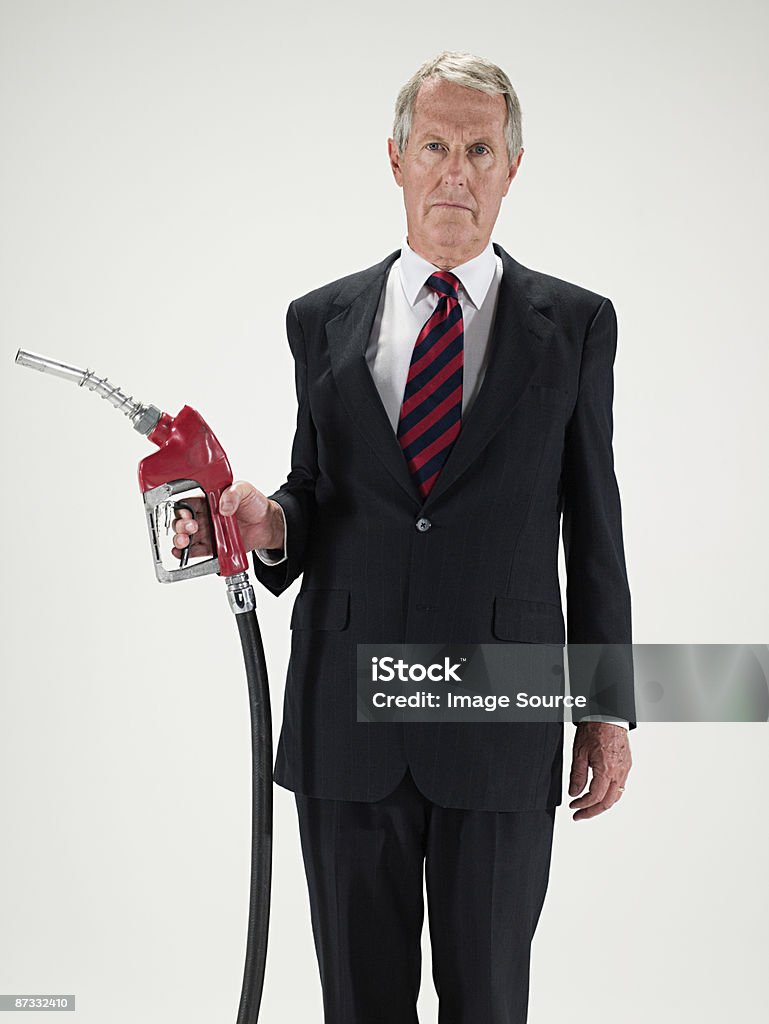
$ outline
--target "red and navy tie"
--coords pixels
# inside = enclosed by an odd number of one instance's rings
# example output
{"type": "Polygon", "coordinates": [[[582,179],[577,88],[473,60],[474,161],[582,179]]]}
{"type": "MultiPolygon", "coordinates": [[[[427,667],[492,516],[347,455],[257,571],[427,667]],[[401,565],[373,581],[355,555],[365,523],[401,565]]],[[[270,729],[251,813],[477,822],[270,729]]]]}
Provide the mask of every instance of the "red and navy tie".
{"type": "Polygon", "coordinates": [[[414,346],[396,434],[423,499],[427,497],[459,433],[462,407],[464,336],[462,311],[458,297],[458,278],[447,271],[437,271],[427,280],[427,285],[440,296],[437,306],[419,333],[414,346]]]}

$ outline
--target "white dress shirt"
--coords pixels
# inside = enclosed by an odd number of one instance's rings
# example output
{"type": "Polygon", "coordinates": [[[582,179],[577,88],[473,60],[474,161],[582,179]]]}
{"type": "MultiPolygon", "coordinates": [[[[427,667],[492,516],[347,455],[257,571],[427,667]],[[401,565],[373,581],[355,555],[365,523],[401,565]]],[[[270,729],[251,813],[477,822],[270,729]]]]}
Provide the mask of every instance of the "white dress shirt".
{"type": "MultiPolygon", "coordinates": [[[[394,432],[397,427],[414,344],[421,329],[437,306],[440,296],[427,285],[427,280],[438,268],[413,251],[404,237],[400,255],[390,267],[365,353],[367,363],[394,432]]],[[[503,266],[490,241],[482,253],[451,271],[459,280],[458,294],[463,317],[464,337],[462,415],[466,414],[478,393],[485,373],[503,266]]],[[[282,555],[273,558],[266,549],[258,549],[255,554],[267,565],[278,565],[286,558],[285,535],[282,555]]],[[[608,721],[628,728],[628,722],[612,716],[586,716],[581,720],[608,721]]]]}
{"type": "MultiPolygon", "coordinates": [[[[366,360],[392,427],[396,432],[414,344],[420,331],[437,306],[441,296],[427,285],[427,279],[438,269],[411,249],[404,238],[400,256],[392,265],[374,322],[366,351],[366,360]]],[[[489,339],[494,318],[503,265],[490,243],[481,254],[451,271],[459,280],[458,294],[463,317],[464,339],[462,416],[467,413],[479,390],[486,368],[489,339]]]]}

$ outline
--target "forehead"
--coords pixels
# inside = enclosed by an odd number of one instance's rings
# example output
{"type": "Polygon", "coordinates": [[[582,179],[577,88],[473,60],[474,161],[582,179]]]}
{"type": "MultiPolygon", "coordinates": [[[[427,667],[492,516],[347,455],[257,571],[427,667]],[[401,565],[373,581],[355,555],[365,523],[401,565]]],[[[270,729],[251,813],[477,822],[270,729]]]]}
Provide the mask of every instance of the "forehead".
{"type": "Polygon", "coordinates": [[[412,130],[415,134],[439,130],[448,133],[452,131],[470,131],[478,133],[503,135],[507,111],[505,99],[501,94],[490,94],[441,79],[428,79],[421,86],[417,94],[412,117],[412,130]]]}

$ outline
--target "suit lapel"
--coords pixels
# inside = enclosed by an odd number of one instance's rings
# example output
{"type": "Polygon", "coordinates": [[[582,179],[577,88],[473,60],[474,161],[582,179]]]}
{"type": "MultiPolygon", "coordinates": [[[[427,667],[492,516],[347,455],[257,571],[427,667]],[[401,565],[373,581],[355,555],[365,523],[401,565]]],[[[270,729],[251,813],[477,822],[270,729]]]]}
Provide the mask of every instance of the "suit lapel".
{"type": "Polygon", "coordinates": [[[494,250],[502,258],[503,268],[486,369],[480,388],[467,414],[463,418],[460,432],[438,477],[423,505],[426,511],[457,480],[480,454],[513,411],[522,396],[545,354],[556,326],[532,305],[527,278],[528,272],[495,243],[494,250]]]}
{"type": "Polygon", "coordinates": [[[401,253],[398,249],[372,269],[370,278],[354,297],[341,293],[335,303],[343,307],[341,312],[325,324],[331,368],[341,399],[355,426],[366,438],[376,455],[394,478],[417,503],[421,501],[417,487],[410,474],[403,454],[369,369],[365,353],[376,313],[390,266],[401,253]]]}
{"type": "Polygon", "coordinates": [[[342,400],[350,416],[388,472],[413,500],[420,511],[426,511],[472,464],[512,412],[545,354],[556,326],[532,304],[533,280],[528,272],[495,243],[494,250],[502,258],[503,268],[485,375],[472,406],[463,420],[459,435],[428,497],[423,500],[412,477],[366,362],[365,351],[389,269],[399,254],[397,250],[370,271],[370,277],[354,297],[341,293],[336,302],[344,308],[325,325],[332,372],[342,400]]]}

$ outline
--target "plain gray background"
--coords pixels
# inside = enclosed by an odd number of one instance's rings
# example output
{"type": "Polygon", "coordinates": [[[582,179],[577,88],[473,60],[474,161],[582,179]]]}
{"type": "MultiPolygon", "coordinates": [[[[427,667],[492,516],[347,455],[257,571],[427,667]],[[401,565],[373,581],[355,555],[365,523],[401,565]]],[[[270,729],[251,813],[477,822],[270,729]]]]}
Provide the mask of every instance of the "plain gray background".
{"type": "MultiPolygon", "coordinates": [[[[234,1020],[242,977],[249,869],[250,757],[247,695],[237,636],[219,578],[163,587],[155,583],[134,469],[151,447],[97,397],[11,365],[18,346],[94,369],[174,414],[186,401],[204,413],[228,451],[235,473],[269,492],[286,478],[295,412],[293,368],[283,326],[288,301],[315,286],[378,261],[401,244],[406,220],[385,156],[396,91],[423,61],[445,47],[481,53],[507,69],[522,103],[525,156],[492,236],[521,262],[610,296],[621,331],[615,371],[615,443],[637,643],[748,643],[767,641],[766,461],[768,352],[764,295],[767,270],[766,5],[757,2],[598,2],[274,5],[241,2],[4,0],[1,8],[2,241],[0,279],[4,551],[0,720],[0,993],[76,993],[82,1023],[234,1020]]],[[[565,803],[558,811],[550,888],[533,947],[530,1022],[763,1021],[769,935],[766,725],[642,725],[631,736],[634,764],[625,798],[607,814],[575,824],[565,803]]],[[[321,999],[292,794],[276,786],[272,919],[262,1021],[321,1021],[321,999]]],[[[279,601],[259,587],[259,616],[268,656],[277,743],[295,584],[279,601]]],[[[420,1013],[425,1022],[437,1019],[426,924],[420,1013]]]]}

